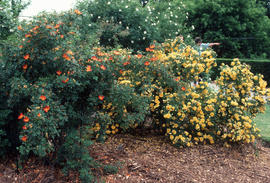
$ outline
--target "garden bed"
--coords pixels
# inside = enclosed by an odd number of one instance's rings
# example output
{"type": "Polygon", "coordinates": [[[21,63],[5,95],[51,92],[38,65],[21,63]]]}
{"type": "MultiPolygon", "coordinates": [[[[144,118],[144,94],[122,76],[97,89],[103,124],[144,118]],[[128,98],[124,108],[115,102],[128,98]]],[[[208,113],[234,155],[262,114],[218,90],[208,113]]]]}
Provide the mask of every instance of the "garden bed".
{"type": "MultiPolygon", "coordinates": [[[[101,171],[95,171],[94,173],[103,178],[108,183],[122,183],[163,182],[253,182],[267,182],[270,178],[270,148],[262,146],[261,143],[257,143],[256,150],[252,145],[238,146],[230,148],[226,148],[220,145],[202,145],[190,148],[178,149],[169,144],[163,136],[150,135],[142,137],[130,135],[119,134],[108,139],[104,145],[96,143],[92,148],[92,156],[96,159],[106,164],[115,164],[121,167],[117,174],[107,174],[101,171]]],[[[64,182],[78,182],[78,175],[74,173],[67,177],[62,174],[55,168],[51,166],[44,166],[38,160],[31,159],[18,174],[16,172],[15,163],[7,160],[1,163],[0,168],[0,182],[22,182],[26,183],[31,182],[55,182],[59,183],[64,182]]]]}

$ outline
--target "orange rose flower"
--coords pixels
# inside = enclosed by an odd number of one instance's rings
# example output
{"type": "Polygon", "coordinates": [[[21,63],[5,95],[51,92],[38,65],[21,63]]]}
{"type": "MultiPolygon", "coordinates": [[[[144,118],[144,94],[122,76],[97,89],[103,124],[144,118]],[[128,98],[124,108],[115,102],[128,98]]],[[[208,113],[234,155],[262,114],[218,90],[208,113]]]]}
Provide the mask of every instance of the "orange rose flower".
{"type": "Polygon", "coordinates": [[[42,95],[41,94],[40,98],[43,102],[44,101],[46,100],[46,96],[42,95]]]}
{"type": "Polygon", "coordinates": [[[25,115],[23,120],[25,123],[29,122],[29,118],[26,116],[25,115]]]}
{"type": "Polygon", "coordinates": [[[76,10],[73,11],[78,15],[82,15],[82,13],[80,11],[76,9],[76,10]]]}
{"type": "Polygon", "coordinates": [[[57,73],[56,74],[60,76],[62,72],[59,70],[55,72],[57,73]]]}
{"type": "Polygon", "coordinates": [[[28,129],[27,128],[25,125],[21,128],[24,130],[28,129]]]}
{"type": "Polygon", "coordinates": [[[146,66],[150,65],[150,63],[151,62],[147,61],[143,64],[146,66]]]}
{"type": "Polygon", "coordinates": [[[87,73],[88,72],[92,71],[92,69],[90,65],[89,64],[86,68],[87,73]]]}
{"type": "Polygon", "coordinates": [[[28,55],[27,53],[24,57],[25,60],[28,60],[30,57],[29,53],[28,55]]]}
{"type": "Polygon", "coordinates": [[[24,142],[28,141],[27,140],[27,136],[24,136],[20,139],[24,142]]]}
{"type": "Polygon", "coordinates": [[[143,55],[142,54],[138,54],[137,57],[138,58],[140,59],[140,57],[141,59],[143,55]]]}
{"type": "Polygon", "coordinates": [[[180,88],[184,91],[187,89],[184,87],[180,88]]]}
{"type": "Polygon", "coordinates": [[[96,56],[92,56],[91,59],[96,61],[97,59],[97,57],[96,56]]]}
{"type": "Polygon", "coordinates": [[[24,117],[23,113],[20,113],[20,116],[19,114],[18,119],[22,119],[24,117]]]}
{"type": "Polygon", "coordinates": [[[103,65],[102,65],[99,67],[103,70],[106,70],[106,67],[103,65]]]}
{"type": "Polygon", "coordinates": [[[31,34],[25,34],[25,38],[31,37],[31,34]]]}
{"type": "Polygon", "coordinates": [[[159,59],[157,57],[153,57],[149,59],[151,60],[149,61],[155,61],[159,59]]]}
{"type": "Polygon", "coordinates": [[[130,64],[130,62],[126,62],[122,64],[125,66],[127,65],[130,64]]]}
{"type": "Polygon", "coordinates": [[[57,24],[53,27],[56,29],[58,29],[60,25],[58,24],[57,24]]]}
{"type": "Polygon", "coordinates": [[[62,57],[67,60],[68,60],[68,61],[72,59],[65,53],[64,53],[62,57]]]}
{"type": "Polygon", "coordinates": [[[47,113],[50,109],[50,106],[46,106],[42,109],[47,113]]]}
{"type": "Polygon", "coordinates": [[[146,48],[147,53],[148,52],[150,52],[154,51],[154,50],[150,48],[146,48]]]}
{"type": "Polygon", "coordinates": [[[73,55],[73,52],[70,50],[69,49],[66,53],[66,54],[73,55]]]}
{"type": "Polygon", "coordinates": [[[101,101],[102,99],[103,101],[104,97],[103,95],[99,95],[98,97],[101,101]]]}
{"type": "Polygon", "coordinates": [[[41,113],[37,113],[39,114],[36,116],[41,117],[41,113]]]}
{"type": "Polygon", "coordinates": [[[23,30],[21,25],[19,25],[18,28],[18,30],[23,30]]]}
{"type": "Polygon", "coordinates": [[[21,67],[25,70],[29,67],[27,66],[29,65],[25,64],[21,67]]]}
{"type": "Polygon", "coordinates": [[[155,45],[150,45],[150,49],[156,48],[155,47],[155,45]]]}
{"type": "Polygon", "coordinates": [[[65,79],[67,80],[62,80],[62,83],[67,83],[69,80],[69,78],[65,79]]]}

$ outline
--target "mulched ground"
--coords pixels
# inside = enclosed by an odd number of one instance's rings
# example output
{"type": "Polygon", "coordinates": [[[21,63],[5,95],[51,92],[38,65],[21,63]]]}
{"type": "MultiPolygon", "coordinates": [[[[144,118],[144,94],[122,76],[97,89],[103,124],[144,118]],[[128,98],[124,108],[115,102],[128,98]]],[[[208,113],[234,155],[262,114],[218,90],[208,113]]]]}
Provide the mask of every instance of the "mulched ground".
{"type": "MultiPolygon", "coordinates": [[[[178,149],[174,147],[162,136],[150,135],[142,137],[120,134],[108,139],[105,144],[95,144],[92,149],[91,154],[96,159],[106,164],[114,164],[120,167],[117,174],[111,174],[107,175],[101,171],[94,172],[107,183],[160,183],[164,182],[169,183],[195,183],[199,182],[212,183],[236,183],[249,183],[263,183],[270,182],[270,148],[258,142],[255,149],[252,145],[228,148],[218,145],[203,145],[190,148],[178,149]]],[[[38,160],[32,159],[24,166],[23,170],[16,172],[16,166],[13,160],[5,160],[0,165],[0,182],[7,183],[13,182],[18,183],[53,183],[78,182],[78,175],[74,173],[67,177],[62,174],[59,169],[41,164],[38,160]]]]}

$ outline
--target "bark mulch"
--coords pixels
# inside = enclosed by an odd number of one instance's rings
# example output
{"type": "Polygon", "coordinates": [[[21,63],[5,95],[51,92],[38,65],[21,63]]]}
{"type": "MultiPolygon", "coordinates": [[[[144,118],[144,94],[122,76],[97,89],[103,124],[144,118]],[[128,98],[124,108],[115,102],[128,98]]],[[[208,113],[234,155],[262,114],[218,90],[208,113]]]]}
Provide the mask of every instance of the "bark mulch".
{"type": "MultiPolygon", "coordinates": [[[[237,146],[230,148],[223,147],[222,145],[201,145],[190,148],[185,148],[179,149],[174,147],[162,136],[152,135],[140,136],[136,136],[124,134],[120,134],[111,137],[103,144],[96,143],[91,149],[91,153],[92,157],[105,164],[113,164],[119,168],[118,173],[114,174],[107,174],[101,170],[93,172],[107,183],[178,183],[233,183],[265,183],[270,182],[270,147],[258,142],[255,148],[253,145],[237,146]]],[[[9,160],[3,161],[0,165],[0,183],[8,183],[12,182],[19,183],[50,183],[79,182],[77,173],[72,173],[67,177],[62,174],[60,170],[52,166],[45,165],[36,159],[31,159],[20,172],[16,172],[16,168],[15,161],[9,160]]]]}

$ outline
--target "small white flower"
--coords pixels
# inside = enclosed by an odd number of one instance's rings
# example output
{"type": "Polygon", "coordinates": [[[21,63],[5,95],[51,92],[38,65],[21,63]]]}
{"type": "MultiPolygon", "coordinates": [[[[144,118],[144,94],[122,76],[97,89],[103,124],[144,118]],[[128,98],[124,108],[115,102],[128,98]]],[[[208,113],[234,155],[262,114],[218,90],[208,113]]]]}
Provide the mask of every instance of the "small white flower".
{"type": "Polygon", "coordinates": [[[126,5],[125,8],[128,8],[128,5],[126,5]]]}
{"type": "Polygon", "coordinates": [[[102,17],[98,16],[98,20],[99,19],[102,17]]]}
{"type": "Polygon", "coordinates": [[[121,20],[119,23],[120,24],[122,24],[121,20]]]}
{"type": "Polygon", "coordinates": [[[90,27],[93,25],[89,24],[87,25],[90,27]]]}
{"type": "Polygon", "coordinates": [[[123,10],[119,9],[119,13],[120,12],[123,10]]]}
{"type": "Polygon", "coordinates": [[[143,40],[145,40],[145,37],[143,37],[143,40]]]}
{"type": "Polygon", "coordinates": [[[110,1],[106,4],[110,5],[112,3],[110,1]]]}
{"type": "Polygon", "coordinates": [[[144,34],[147,34],[147,31],[144,31],[144,34]]]}
{"type": "Polygon", "coordinates": [[[131,41],[132,45],[134,42],[132,39],[131,41]]]}
{"type": "Polygon", "coordinates": [[[136,7],[136,11],[139,11],[138,7],[137,9],[136,7]]]}
{"type": "Polygon", "coordinates": [[[129,28],[127,25],[126,29],[128,30],[129,28]]]}
{"type": "Polygon", "coordinates": [[[192,30],[196,29],[195,28],[193,24],[191,27],[192,27],[192,30]]]}

